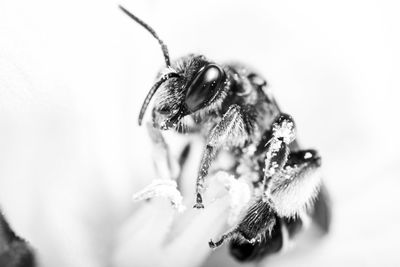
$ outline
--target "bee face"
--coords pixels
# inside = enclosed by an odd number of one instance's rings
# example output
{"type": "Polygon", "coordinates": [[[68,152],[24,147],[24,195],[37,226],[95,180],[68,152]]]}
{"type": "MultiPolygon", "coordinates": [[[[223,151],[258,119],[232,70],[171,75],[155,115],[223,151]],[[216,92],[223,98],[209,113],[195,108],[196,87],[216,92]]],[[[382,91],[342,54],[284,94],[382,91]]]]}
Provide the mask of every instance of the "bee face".
{"type": "Polygon", "coordinates": [[[181,58],[171,65],[169,54],[167,47],[154,30],[147,24],[121,6],[119,6],[122,11],[148,31],[160,44],[164,57],[166,65],[166,74],[160,76],[148,93],[144,101],[139,114],[138,123],[141,125],[145,112],[153,96],[158,92],[158,96],[153,111],[153,123],[154,127],[164,130],[175,127],[180,120],[187,115],[192,114],[209,106],[216,100],[227,79],[224,71],[220,66],[209,61],[204,56],[198,55],[191,55],[181,58]]]}
{"type": "Polygon", "coordinates": [[[165,130],[175,126],[183,117],[197,112],[210,106],[218,97],[220,92],[224,86],[227,78],[224,70],[218,65],[207,60],[202,56],[189,55],[178,60],[173,64],[172,68],[177,72],[178,76],[167,80],[160,87],[155,98],[155,102],[153,110],[153,123],[155,127],[165,130]]]}

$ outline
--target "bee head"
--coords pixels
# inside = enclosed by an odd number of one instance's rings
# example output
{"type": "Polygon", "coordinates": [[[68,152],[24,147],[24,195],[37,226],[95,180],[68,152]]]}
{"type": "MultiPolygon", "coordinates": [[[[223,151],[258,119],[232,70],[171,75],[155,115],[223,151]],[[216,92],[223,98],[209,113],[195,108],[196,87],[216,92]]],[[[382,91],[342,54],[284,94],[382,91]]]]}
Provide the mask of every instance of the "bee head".
{"type": "Polygon", "coordinates": [[[178,60],[172,67],[170,63],[169,53],[167,47],[152,28],[140,19],[121,6],[119,6],[122,11],[148,31],[160,44],[164,57],[166,65],[166,69],[159,76],[157,80],[147,95],[140,111],[138,122],[141,125],[145,112],[151,100],[157,91],[159,92],[155,102],[155,106],[153,110],[153,123],[155,127],[162,129],[167,129],[173,127],[178,123],[180,119],[187,115],[192,114],[211,105],[218,96],[226,81],[226,76],[224,70],[218,65],[207,60],[202,56],[198,56],[190,55],[178,60]]]}
{"type": "Polygon", "coordinates": [[[189,55],[179,59],[173,64],[172,68],[177,75],[165,81],[160,87],[155,98],[153,113],[153,118],[154,126],[161,129],[168,129],[176,126],[180,119],[186,116],[211,107],[218,97],[223,88],[226,81],[226,74],[222,67],[214,63],[207,60],[204,56],[189,55]]]}

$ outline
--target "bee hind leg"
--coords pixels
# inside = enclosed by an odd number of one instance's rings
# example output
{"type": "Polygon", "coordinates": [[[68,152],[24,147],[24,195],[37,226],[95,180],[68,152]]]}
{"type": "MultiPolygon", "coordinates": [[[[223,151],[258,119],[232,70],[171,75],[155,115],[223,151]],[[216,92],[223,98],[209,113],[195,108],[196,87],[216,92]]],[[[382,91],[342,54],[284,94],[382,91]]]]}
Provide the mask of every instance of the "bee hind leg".
{"type": "Polygon", "coordinates": [[[291,218],[300,214],[314,206],[314,203],[321,189],[321,175],[319,171],[320,170],[321,160],[316,150],[309,149],[311,150],[301,150],[290,153],[286,164],[283,169],[274,179],[274,184],[271,190],[271,199],[277,214],[281,217],[287,217],[291,218]]]}
{"type": "Polygon", "coordinates": [[[215,249],[213,248],[218,248],[220,246],[226,241],[231,239],[237,235],[238,234],[238,230],[236,228],[234,229],[229,231],[225,233],[215,242],[211,239],[209,242],[209,247],[215,249]]]}

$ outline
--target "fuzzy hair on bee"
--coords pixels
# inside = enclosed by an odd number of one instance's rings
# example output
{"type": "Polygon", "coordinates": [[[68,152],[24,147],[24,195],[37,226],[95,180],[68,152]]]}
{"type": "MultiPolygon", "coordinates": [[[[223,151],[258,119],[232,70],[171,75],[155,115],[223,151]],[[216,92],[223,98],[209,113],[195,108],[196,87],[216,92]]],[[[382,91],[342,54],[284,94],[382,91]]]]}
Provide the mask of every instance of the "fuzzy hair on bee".
{"type": "MultiPolygon", "coordinates": [[[[204,208],[203,194],[211,168],[219,169],[212,165],[224,150],[233,158],[235,164],[225,171],[237,179],[247,179],[251,188],[252,196],[240,213],[238,223],[229,231],[209,243],[210,248],[217,248],[229,240],[231,254],[240,261],[258,260],[269,254],[279,251],[288,238],[292,238],[306,225],[306,221],[312,220],[325,231],[329,228],[330,210],[327,194],[322,184],[319,172],[321,159],[317,151],[312,149],[305,150],[300,147],[296,139],[297,128],[292,116],[282,112],[268,87],[265,79],[259,74],[245,65],[237,63],[218,64],[202,55],[191,54],[171,61],[167,47],[150,26],[121,6],[121,10],[148,31],[161,45],[166,67],[156,77],[156,81],[148,93],[141,108],[138,121],[141,126],[146,111],[154,97],[151,113],[150,131],[154,133],[168,130],[183,134],[200,136],[205,144],[197,175],[194,209],[204,208]]],[[[163,142],[164,149],[168,155],[168,145],[163,142]]],[[[184,164],[184,160],[179,160],[180,164],[184,164]]]]}

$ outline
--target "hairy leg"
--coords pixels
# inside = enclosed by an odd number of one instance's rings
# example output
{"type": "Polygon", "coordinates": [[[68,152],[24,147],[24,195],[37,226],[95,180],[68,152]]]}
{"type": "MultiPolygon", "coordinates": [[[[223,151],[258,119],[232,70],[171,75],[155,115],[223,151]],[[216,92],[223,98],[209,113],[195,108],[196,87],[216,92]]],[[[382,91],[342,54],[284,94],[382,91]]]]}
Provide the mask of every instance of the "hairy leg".
{"type": "Polygon", "coordinates": [[[222,147],[236,147],[243,146],[249,137],[249,128],[250,126],[242,111],[240,106],[233,104],[223,116],[222,120],[212,129],[207,141],[207,144],[203,154],[198,175],[196,182],[196,201],[195,208],[204,208],[202,201],[202,195],[201,195],[204,185],[205,178],[208,174],[208,171],[217,154],[218,150],[222,147]]]}
{"type": "Polygon", "coordinates": [[[284,167],[287,161],[290,152],[289,145],[294,141],[295,137],[295,125],[293,119],[289,115],[281,113],[274,122],[272,126],[272,134],[271,138],[267,143],[265,147],[265,157],[264,161],[265,165],[264,169],[263,186],[263,200],[266,201],[269,199],[271,191],[271,184],[273,181],[274,177],[280,173],[284,167]]]}
{"type": "Polygon", "coordinates": [[[318,172],[321,162],[319,155],[316,150],[302,150],[290,153],[286,164],[280,173],[274,177],[274,181],[271,187],[271,200],[276,211],[280,217],[293,217],[303,212],[312,205],[317,196],[320,189],[321,181],[320,173],[318,172]]]}

